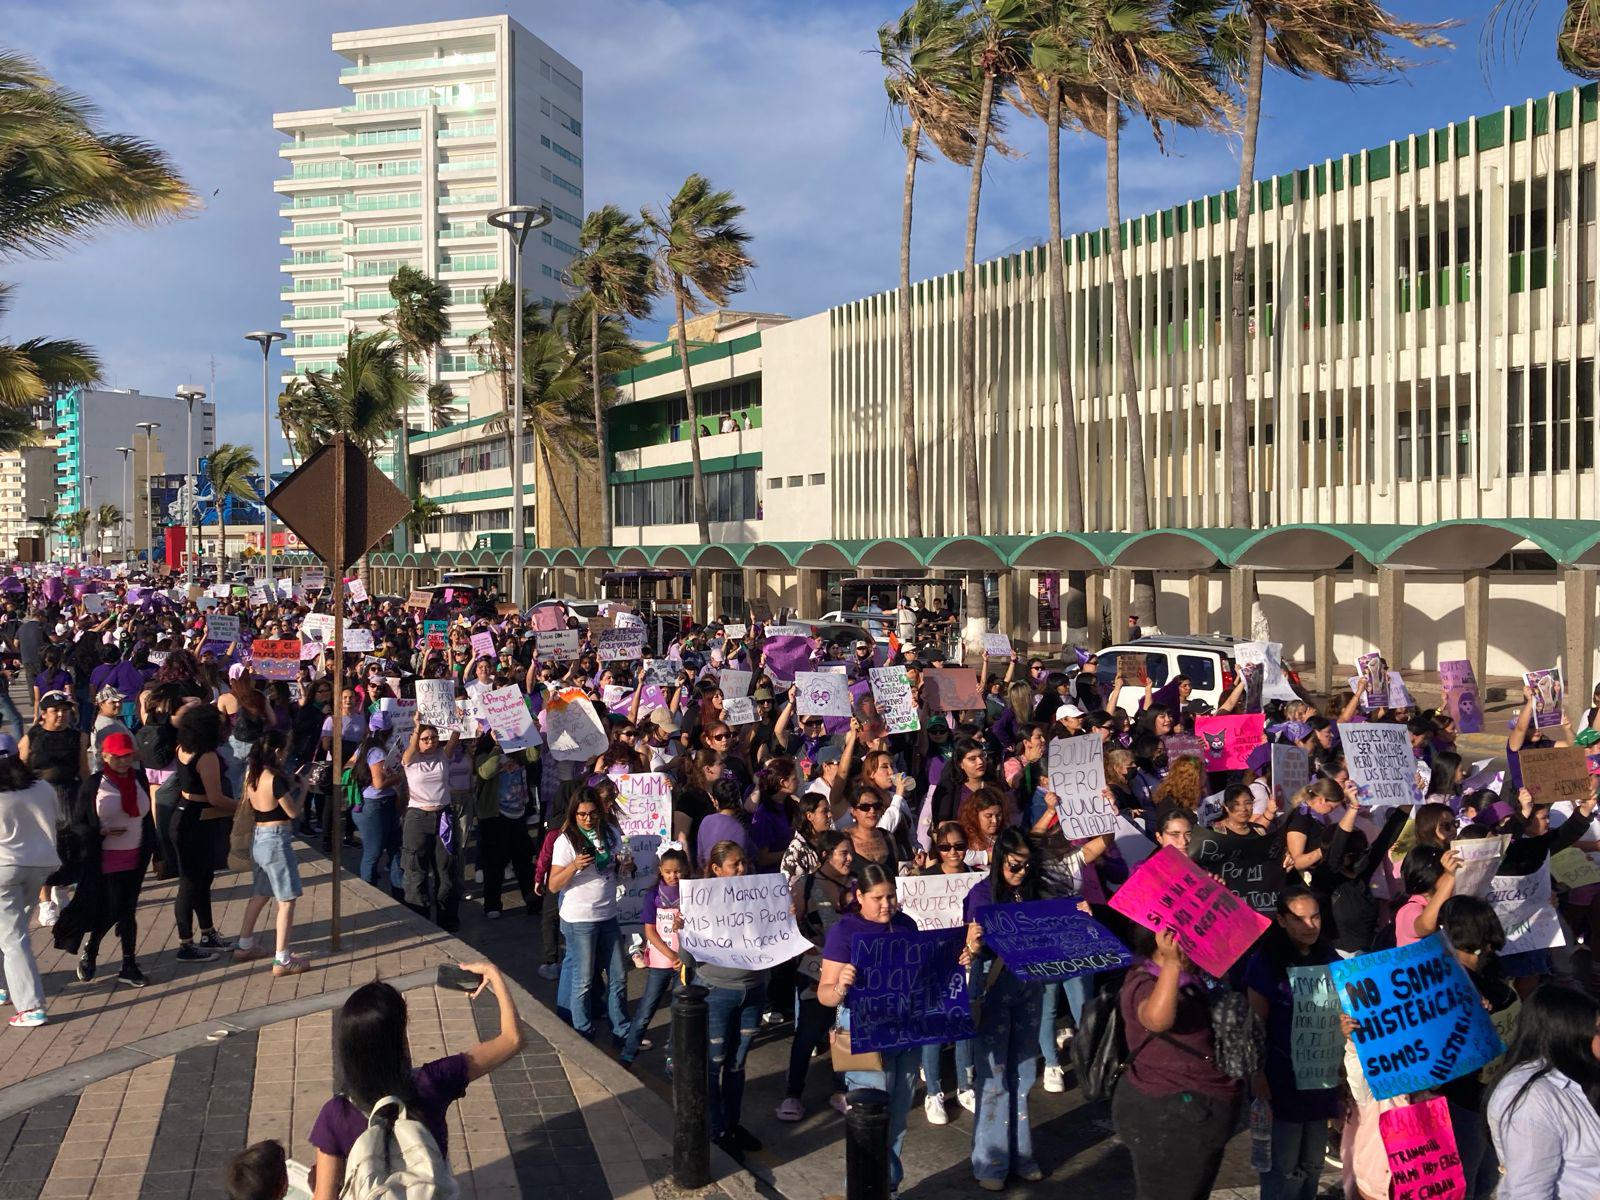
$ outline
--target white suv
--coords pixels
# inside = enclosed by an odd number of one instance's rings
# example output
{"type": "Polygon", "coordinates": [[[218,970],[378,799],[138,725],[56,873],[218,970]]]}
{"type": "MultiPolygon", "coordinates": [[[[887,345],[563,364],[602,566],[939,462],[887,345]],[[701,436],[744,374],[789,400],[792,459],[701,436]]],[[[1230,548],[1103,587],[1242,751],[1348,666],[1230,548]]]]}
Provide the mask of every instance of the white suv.
{"type": "MultiPolygon", "coordinates": [[[[1097,652],[1096,676],[1108,706],[1117,683],[1118,660],[1125,655],[1138,655],[1144,659],[1146,672],[1153,688],[1158,690],[1175,675],[1182,674],[1192,682],[1190,700],[1202,700],[1215,707],[1229,694],[1236,680],[1233,646],[1235,639],[1224,636],[1174,636],[1158,635],[1107,647],[1097,652]]],[[[1142,695],[1125,691],[1118,706],[1132,718],[1142,695]]]]}

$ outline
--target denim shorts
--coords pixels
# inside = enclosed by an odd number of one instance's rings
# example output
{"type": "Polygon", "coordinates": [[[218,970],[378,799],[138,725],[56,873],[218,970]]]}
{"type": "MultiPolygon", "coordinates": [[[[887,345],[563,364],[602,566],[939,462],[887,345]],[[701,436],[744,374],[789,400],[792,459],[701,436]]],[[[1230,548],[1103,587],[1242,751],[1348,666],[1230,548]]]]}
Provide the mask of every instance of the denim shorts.
{"type": "Polygon", "coordinates": [[[292,822],[274,822],[269,824],[256,826],[253,833],[251,857],[253,894],[259,896],[270,896],[280,903],[296,899],[303,893],[294,851],[292,822]]]}

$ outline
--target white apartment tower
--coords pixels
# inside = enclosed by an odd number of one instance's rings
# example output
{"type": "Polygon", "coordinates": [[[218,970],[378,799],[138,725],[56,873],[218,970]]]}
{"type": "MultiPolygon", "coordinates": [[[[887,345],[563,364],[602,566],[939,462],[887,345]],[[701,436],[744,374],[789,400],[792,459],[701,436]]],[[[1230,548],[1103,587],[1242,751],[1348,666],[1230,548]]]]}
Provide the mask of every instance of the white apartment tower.
{"type": "MultiPolygon", "coordinates": [[[[437,361],[422,368],[431,381],[443,381],[465,399],[467,379],[481,368],[467,346],[469,336],[486,325],[482,289],[510,277],[507,235],[488,224],[488,213],[507,204],[546,205],[555,218],[528,239],[522,277],[527,298],[563,298],[562,273],[576,250],[583,205],[582,75],[577,67],[506,15],[334,34],[331,48],[351,63],[339,72],[350,104],[274,114],[274,126],[291,138],[279,148],[291,171],[274,183],[285,219],[282,298],[293,306],[284,318],[291,375],[332,368],[350,331],[373,332],[393,305],[387,286],[397,268],[411,264],[452,289],[451,330],[437,361]]],[[[421,396],[411,425],[432,428],[421,396]]]]}

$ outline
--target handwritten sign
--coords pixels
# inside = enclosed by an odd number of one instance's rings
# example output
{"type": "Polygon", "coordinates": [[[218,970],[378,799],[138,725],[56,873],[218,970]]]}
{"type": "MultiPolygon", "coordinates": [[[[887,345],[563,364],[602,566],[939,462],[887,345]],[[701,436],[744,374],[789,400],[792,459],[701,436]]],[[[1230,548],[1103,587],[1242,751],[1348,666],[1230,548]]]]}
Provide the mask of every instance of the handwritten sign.
{"type": "Polygon", "coordinates": [[[367,603],[369,596],[365,584],[361,579],[357,578],[346,579],[347,595],[352,603],[358,604],[367,603]]]}
{"type": "Polygon", "coordinates": [[[426,610],[431,606],[433,599],[432,593],[424,589],[416,589],[410,592],[404,606],[410,609],[426,610]]]}
{"type": "Polygon", "coordinates": [[[301,632],[305,639],[325,644],[331,643],[334,625],[334,618],[332,614],[308,613],[301,620],[301,632]]]}
{"type": "Polygon", "coordinates": [[[1291,1058],[1296,1087],[1305,1090],[1334,1088],[1341,1083],[1344,1043],[1340,1028],[1338,1001],[1329,967],[1325,965],[1288,967],[1288,977],[1293,997],[1293,1009],[1291,1021],[1291,1058]]]}
{"type": "Polygon", "coordinates": [[[600,661],[633,661],[642,658],[645,630],[625,626],[600,630],[596,646],[597,656],[600,661]]]}
{"type": "Polygon", "coordinates": [[[749,697],[752,677],[752,672],[730,668],[725,668],[718,674],[718,684],[725,702],[731,698],[749,697]]]}
{"type": "Polygon", "coordinates": [[[1506,938],[1502,955],[1563,946],[1567,942],[1557,914],[1551,903],[1551,876],[1547,861],[1536,871],[1527,875],[1496,876],[1491,880],[1486,898],[1498,916],[1506,938]]]}
{"type": "Polygon", "coordinates": [[[966,896],[977,882],[985,877],[982,872],[970,871],[956,874],[940,874],[896,877],[896,887],[901,911],[912,917],[922,930],[957,928],[965,924],[963,915],[966,896]]]}
{"type": "Polygon", "coordinates": [[[668,838],[672,820],[672,793],[670,777],[660,773],[630,773],[613,777],[618,790],[617,817],[621,835],[633,858],[635,873],[632,879],[618,880],[618,919],[625,926],[639,926],[645,896],[658,884],[658,855],[662,843],[668,838]]]}
{"type": "Polygon", "coordinates": [[[496,648],[492,634],[488,632],[479,632],[471,635],[470,640],[471,651],[474,658],[488,658],[492,660],[496,657],[496,648]]]}
{"type": "Polygon", "coordinates": [[[1588,762],[1584,748],[1579,745],[1524,749],[1519,754],[1523,783],[1535,800],[1541,803],[1553,803],[1562,801],[1581,802],[1593,794],[1594,784],[1588,773],[1588,762]]]}
{"type": "Polygon", "coordinates": [[[1456,873],[1454,894],[1484,898],[1504,856],[1509,837],[1505,835],[1495,835],[1487,838],[1455,840],[1450,847],[1461,856],[1461,864],[1456,873]]]}
{"type": "Polygon", "coordinates": [[[451,679],[419,679],[414,683],[419,722],[441,730],[449,729],[454,723],[456,718],[455,693],[455,681],[451,679]]]}
{"type": "Polygon", "coordinates": [[[483,718],[495,735],[502,749],[510,751],[539,745],[541,739],[528,710],[524,695],[518,686],[512,684],[479,693],[479,704],[483,718]]]}
{"type": "Polygon", "coordinates": [[[740,623],[731,624],[725,625],[723,629],[724,638],[728,641],[734,641],[743,639],[748,635],[747,625],[740,623]]]}
{"type": "Polygon", "coordinates": [[[1265,741],[1263,713],[1254,713],[1211,716],[1200,716],[1195,719],[1195,732],[1204,744],[1204,760],[1207,771],[1236,771],[1245,769],[1250,752],[1265,741]]]}
{"type": "Polygon", "coordinates": [[[1416,782],[1416,759],[1412,752],[1406,727],[1402,725],[1369,723],[1340,723],[1338,727],[1350,779],[1357,784],[1359,803],[1372,807],[1381,807],[1422,802],[1423,796],[1416,782]]]}
{"type": "Polygon", "coordinates": [[[1525,672],[1523,676],[1526,690],[1534,705],[1534,724],[1539,727],[1561,726],[1565,719],[1562,713],[1565,698],[1562,672],[1559,667],[1525,672]]]}
{"type": "Polygon", "coordinates": [[[987,657],[997,659],[1008,659],[1013,652],[1009,637],[1004,632],[987,632],[983,634],[982,645],[983,652],[987,657]]]}
{"type": "Polygon", "coordinates": [[[1103,742],[1097,733],[1055,738],[1048,743],[1047,774],[1050,789],[1060,798],[1056,812],[1064,837],[1074,841],[1089,839],[1115,830],[1117,813],[1114,806],[1104,794],[1103,742]]]}
{"type": "Polygon", "coordinates": [[[1453,1200],[1466,1195],[1466,1183],[1446,1097],[1438,1096],[1428,1101],[1385,1110],[1379,1113],[1379,1131],[1388,1159],[1391,1177],[1390,1200],[1453,1200]]]}
{"type": "Polygon", "coordinates": [[[372,653],[375,648],[372,630],[363,628],[347,627],[343,632],[343,650],[348,653],[372,653]]]}
{"type": "Polygon", "coordinates": [[[301,642],[297,639],[258,639],[252,640],[251,655],[253,672],[262,679],[291,681],[297,678],[300,664],[301,642]]]}
{"type": "Polygon", "coordinates": [[[212,613],[206,616],[206,640],[227,643],[235,642],[239,639],[240,621],[238,617],[212,613]]]}
{"type": "Polygon", "coordinates": [[[764,970],[796,957],[812,947],[796,927],[788,881],[779,873],[761,875],[683,880],[679,887],[683,921],[680,948],[699,962],[746,970],[764,970]]]}
{"type": "MultiPolygon", "coordinates": [[[[559,631],[568,632],[566,615],[562,608],[554,604],[537,607],[532,612],[532,622],[535,632],[554,632],[559,631]]],[[[571,630],[570,632],[576,635],[579,631],[571,630]]]]}
{"type": "MultiPolygon", "coordinates": [[[[1506,1046],[1510,1045],[1520,1017],[1521,999],[1515,999],[1507,1006],[1490,1014],[1491,1022],[1497,1035],[1506,1046]]],[[[1480,1076],[1487,1096],[1509,1068],[1507,1056],[1503,1054],[1491,1060],[1482,1070],[1480,1076]]]]}
{"type": "Polygon", "coordinates": [[[920,729],[920,722],[907,671],[903,666],[871,667],[868,671],[870,688],[881,717],[891,734],[908,732],[920,729]]]}
{"type": "Polygon", "coordinates": [[[1446,660],[1439,663],[1440,682],[1444,700],[1458,733],[1477,733],[1483,730],[1483,714],[1472,664],[1467,660],[1446,660]]]}
{"type": "Polygon", "coordinates": [[[581,637],[578,631],[562,629],[557,631],[540,632],[536,633],[536,654],[539,660],[557,662],[570,662],[579,655],[581,637]]]}
{"type": "Polygon", "coordinates": [[[731,726],[741,726],[754,724],[758,719],[753,700],[747,697],[724,697],[722,717],[731,726]]]}
{"type": "Polygon", "coordinates": [[[583,693],[576,689],[567,689],[550,700],[545,709],[546,733],[550,752],[557,761],[586,761],[604,753],[611,741],[593,705],[583,693]]]}
{"type": "Polygon", "coordinates": [[[923,671],[923,699],[932,711],[955,712],[982,710],[984,706],[976,677],[970,669],[938,668],[923,671]]]}
{"type": "Polygon", "coordinates": [[[1295,796],[1306,787],[1310,779],[1310,767],[1308,755],[1302,748],[1291,744],[1275,743],[1271,746],[1271,785],[1274,798],[1280,809],[1286,810],[1295,796]]]}
{"type": "Polygon", "coordinates": [[[842,674],[833,672],[809,672],[803,671],[796,674],[795,685],[798,689],[797,707],[800,717],[816,716],[848,718],[852,712],[850,695],[847,680],[842,674]]]}
{"type": "Polygon", "coordinates": [[[1566,888],[1571,889],[1600,883],[1600,869],[1590,856],[1576,846],[1570,846],[1549,858],[1549,868],[1552,879],[1566,888]]]}
{"type": "Polygon", "coordinates": [[[1196,862],[1217,876],[1228,889],[1252,909],[1270,917],[1274,912],[1285,883],[1286,873],[1283,866],[1284,844],[1281,837],[1223,837],[1213,828],[1197,835],[1191,852],[1196,862]]]}
{"type": "Polygon", "coordinates": [[[851,946],[855,980],[848,992],[851,1050],[893,1052],[924,1045],[938,1045],[975,1036],[966,972],[959,961],[964,939],[962,932],[941,930],[912,931],[892,930],[881,935],[857,937],[851,946]]]}
{"type": "Polygon", "coordinates": [[[1351,1037],[1372,1095],[1380,1100],[1437,1087],[1484,1065],[1504,1050],[1473,983],[1437,933],[1406,946],[1366,954],[1333,963],[1331,969],[1342,1010],[1356,1022],[1351,1037]]]}
{"type": "Polygon", "coordinates": [[[437,650],[441,651],[445,649],[448,629],[448,624],[447,620],[424,620],[423,629],[425,648],[429,650],[437,650]]]}
{"type": "Polygon", "coordinates": [[[1134,960],[1125,947],[1102,925],[1078,909],[1075,898],[986,905],[975,914],[983,932],[984,945],[998,955],[1012,973],[1021,978],[1044,981],[1062,979],[1125,967],[1134,960]]]}
{"type": "Polygon", "coordinates": [[[1162,847],[1144,861],[1111,899],[1110,907],[1153,931],[1172,928],[1183,951],[1203,969],[1220,978],[1245,953],[1267,927],[1269,921],[1246,906],[1216,878],[1199,867],[1173,846],[1162,847]]]}

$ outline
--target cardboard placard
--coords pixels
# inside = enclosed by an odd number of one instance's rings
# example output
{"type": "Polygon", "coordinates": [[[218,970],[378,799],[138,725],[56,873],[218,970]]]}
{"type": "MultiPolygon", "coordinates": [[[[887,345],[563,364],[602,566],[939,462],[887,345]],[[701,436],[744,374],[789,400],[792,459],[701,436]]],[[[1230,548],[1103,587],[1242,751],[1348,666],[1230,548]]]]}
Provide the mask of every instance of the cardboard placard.
{"type": "Polygon", "coordinates": [[[1454,894],[1482,898],[1486,896],[1504,855],[1510,839],[1507,835],[1495,835],[1488,838],[1456,840],[1451,843],[1451,848],[1461,856],[1461,864],[1455,876],[1454,894]]]}
{"type": "Polygon", "coordinates": [[[1271,747],[1271,783],[1274,799],[1280,809],[1287,810],[1294,797],[1308,785],[1310,778],[1309,757],[1303,749],[1292,744],[1274,743],[1271,747]]]}
{"type": "Polygon", "coordinates": [[[376,649],[372,631],[368,629],[347,627],[343,632],[343,651],[347,653],[372,653],[376,649]]]}
{"type": "Polygon", "coordinates": [[[724,698],[722,715],[725,722],[731,726],[741,726],[753,724],[758,720],[753,699],[742,697],[724,698]]]}
{"type": "Polygon", "coordinates": [[[896,877],[896,887],[901,911],[912,917],[922,930],[958,928],[965,924],[963,916],[965,899],[973,886],[986,875],[978,871],[967,871],[962,873],[896,877]]]}
{"type": "Polygon", "coordinates": [[[1206,750],[1206,744],[1201,738],[1188,734],[1170,734],[1162,738],[1169,769],[1181,757],[1189,756],[1199,758],[1204,761],[1206,750]]]}
{"type": "Polygon", "coordinates": [[[1330,969],[1327,965],[1288,967],[1288,975],[1293,997],[1293,1010],[1291,1022],[1291,1058],[1296,1087],[1305,1090],[1335,1088],[1341,1084],[1344,1053],[1344,1041],[1340,1030],[1339,1007],[1330,969]]]}
{"type": "Polygon", "coordinates": [[[1486,898],[1499,917],[1506,940],[1501,956],[1535,950],[1556,948],[1567,943],[1558,915],[1551,904],[1551,875],[1548,861],[1532,874],[1517,876],[1496,876],[1491,880],[1486,898]]]}
{"type": "Polygon", "coordinates": [[[723,633],[725,640],[730,641],[742,640],[748,636],[747,625],[740,623],[735,624],[728,624],[723,627],[723,633]]]}
{"type": "Polygon", "coordinates": [[[1588,799],[1594,790],[1594,783],[1588,772],[1588,762],[1584,747],[1574,746],[1524,748],[1518,755],[1522,773],[1523,785],[1539,803],[1554,803],[1564,801],[1576,803],[1588,799]]]}
{"type": "Polygon", "coordinates": [[[645,896],[658,884],[658,853],[669,836],[672,823],[672,790],[670,777],[659,773],[630,773],[612,777],[618,789],[617,815],[621,836],[631,855],[635,869],[633,878],[619,880],[618,919],[625,926],[639,926],[645,896]]]}
{"type": "Polygon", "coordinates": [[[576,630],[561,629],[554,631],[539,631],[535,636],[537,658],[542,661],[557,662],[571,662],[577,658],[580,652],[581,634],[576,630]]]}
{"type": "Polygon", "coordinates": [[[986,947],[996,953],[1012,973],[1023,979],[1049,981],[1122,968],[1132,964],[1133,956],[1104,926],[1077,908],[1077,900],[1069,898],[983,906],[976,914],[986,947]]]}
{"type": "Polygon", "coordinates": [[[718,684],[725,703],[729,699],[749,696],[753,676],[752,672],[730,668],[724,668],[718,674],[718,684]]]}
{"type": "MultiPolygon", "coordinates": [[[[545,632],[568,631],[567,616],[563,609],[555,605],[536,607],[532,612],[532,627],[537,632],[545,632]]],[[[578,630],[571,630],[572,634],[578,634],[578,630]]]]}
{"type": "Polygon", "coordinates": [[[586,761],[597,757],[609,747],[610,739],[591,701],[579,689],[567,689],[550,698],[545,707],[546,735],[549,751],[557,761],[586,761]]]}
{"type": "Polygon", "coordinates": [[[1573,889],[1600,883],[1600,868],[1589,855],[1576,846],[1570,846],[1549,858],[1549,867],[1552,880],[1566,888],[1573,889]]]}
{"type": "Polygon", "coordinates": [[[936,668],[923,671],[922,694],[924,702],[931,711],[944,712],[960,712],[981,710],[985,707],[976,677],[971,670],[960,668],[936,668]]]}
{"type": "Polygon", "coordinates": [[[301,642],[296,639],[258,639],[253,640],[251,646],[251,667],[254,674],[265,680],[293,681],[298,675],[301,658],[301,642]]]}
{"type": "Polygon", "coordinates": [[[1171,927],[1186,955],[1211,974],[1221,978],[1269,926],[1267,920],[1244,904],[1216,878],[1196,865],[1174,847],[1165,845],[1143,862],[1111,899],[1110,907],[1155,932],[1171,927]]]}
{"type": "Polygon", "coordinates": [[[869,684],[880,715],[891,734],[910,732],[920,728],[920,721],[906,668],[898,666],[868,668],[869,684]]]}
{"type": "Polygon", "coordinates": [[[684,879],[680,884],[680,909],[683,919],[680,947],[698,962],[746,970],[761,970],[779,965],[806,952],[811,946],[796,927],[788,881],[782,874],[684,879]]]}
{"type": "Polygon", "coordinates": [[[1390,1200],[1457,1200],[1466,1195],[1466,1184],[1447,1100],[1444,1096],[1437,1096],[1425,1102],[1384,1110],[1379,1115],[1380,1136],[1388,1158],[1391,1177],[1390,1200]]]}
{"type": "Polygon", "coordinates": [[[1103,741],[1097,733],[1077,736],[1053,738],[1048,744],[1047,757],[1048,788],[1058,796],[1056,814],[1064,836],[1070,841],[1082,841],[1115,830],[1117,813],[1114,805],[1104,793],[1103,741]]]}
{"type": "Polygon", "coordinates": [[[435,650],[442,651],[447,649],[448,621],[440,619],[423,621],[423,632],[425,648],[431,651],[435,650]]]}
{"type": "Polygon", "coordinates": [[[1259,709],[1263,701],[1277,700],[1294,701],[1299,699],[1290,683],[1282,665],[1282,643],[1249,641],[1235,643],[1233,647],[1235,662],[1246,679],[1247,709],[1259,709]]]}
{"type": "Polygon", "coordinates": [[[456,685],[454,679],[419,679],[414,682],[417,705],[417,718],[420,723],[430,725],[447,737],[446,731],[456,723],[456,685]]]}
{"type": "Polygon", "coordinates": [[[359,578],[346,579],[346,593],[350,602],[357,604],[365,603],[370,599],[364,582],[359,578]]]}
{"type": "Polygon", "coordinates": [[[225,644],[239,641],[240,621],[238,617],[219,614],[208,614],[205,619],[206,623],[205,635],[207,641],[215,641],[225,644]]]}
{"type": "Polygon", "coordinates": [[[993,659],[1009,659],[1013,651],[1009,637],[1004,632],[987,632],[983,633],[982,648],[984,655],[993,659]]]}
{"type": "Polygon", "coordinates": [[[858,936],[851,945],[855,979],[847,994],[852,1052],[895,1052],[923,1045],[940,1045],[974,1036],[973,1015],[967,989],[967,970],[958,962],[966,935],[956,930],[889,930],[879,936],[858,936]]]}
{"type": "Polygon", "coordinates": [[[1534,702],[1534,724],[1541,728],[1561,725],[1566,720],[1562,712],[1565,700],[1564,685],[1561,667],[1552,667],[1523,673],[1525,689],[1534,702]]]}
{"type": "Polygon", "coordinates": [[[541,738],[529,712],[524,694],[518,686],[512,684],[479,693],[479,703],[482,717],[494,733],[502,750],[511,751],[539,745],[541,738]]]}
{"type": "Polygon", "coordinates": [[[427,610],[433,602],[433,596],[430,591],[423,589],[415,589],[409,594],[404,606],[409,609],[427,610]]]}
{"type": "Polygon", "coordinates": [[[1273,914],[1286,881],[1283,840],[1276,837],[1223,837],[1214,829],[1196,833],[1191,850],[1195,861],[1220,879],[1225,887],[1253,910],[1270,918],[1273,914]]]}
{"type": "Polygon", "coordinates": [[[497,655],[494,639],[492,634],[488,632],[479,632],[471,635],[469,642],[473,657],[495,659],[497,655]]]}
{"type": "Polygon", "coordinates": [[[1350,779],[1356,783],[1358,799],[1363,806],[1376,807],[1421,803],[1424,797],[1416,781],[1416,758],[1412,752],[1406,727],[1402,725],[1371,723],[1340,723],[1338,727],[1350,779]]]}
{"type": "Polygon", "coordinates": [[[796,674],[795,685],[798,689],[797,710],[800,717],[815,716],[849,718],[852,713],[851,698],[847,680],[842,674],[834,672],[802,672],[796,674]]]}
{"type": "Polygon", "coordinates": [[[1358,678],[1366,681],[1366,691],[1362,698],[1361,708],[1382,707],[1381,697],[1386,702],[1388,689],[1387,672],[1383,665],[1382,656],[1377,652],[1369,652],[1358,656],[1356,663],[1358,678]]]}
{"type": "Polygon", "coordinates": [[[597,658],[602,662],[625,661],[636,661],[642,658],[645,630],[633,627],[612,627],[600,631],[596,646],[597,658]]]}

